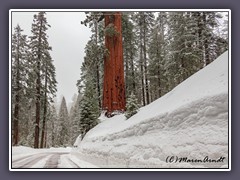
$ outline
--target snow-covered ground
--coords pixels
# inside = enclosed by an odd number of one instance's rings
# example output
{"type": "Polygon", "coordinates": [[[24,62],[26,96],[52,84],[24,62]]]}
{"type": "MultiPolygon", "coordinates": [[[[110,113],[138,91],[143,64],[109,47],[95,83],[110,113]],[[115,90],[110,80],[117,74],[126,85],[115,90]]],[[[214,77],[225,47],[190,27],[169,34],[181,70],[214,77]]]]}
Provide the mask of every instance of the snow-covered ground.
{"type": "Polygon", "coordinates": [[[27,147],[21,146],[17,146],[19,147],[12,147],[12,168],[87,168],[85,167],[92,168],[97,168],[97,166],[95,166],[78,158],[78,157],[73,154],[69,154],[72,148],[61,148],[39,149],[35,149],[27,147]]]}
{"type": "Polygon", "coordinates": [[[213,62],[186,80],[176,87],[169,93],[148,105],[140,109],[138,113],[126,121],[124,115],[118,115],[111,118],[107,118],[101,117],[101,123],[87,133],[82,142],[78,139],[76,143],[79,147],[74,149],[71,153],[80,159],[87,161],[100,167],[113,168],[210,168],[228,168],[228,52],[226,52],[213,62]],[[188,159],[184,162],[179,162],[179,158],[186,158],[188,159]],[[211,163],[209,159],[216,160],[220,162],[211,163]],[[204,159],[208,158],[208,162],[200,162],[204,159]],[[175,161],[171,163],[166,161],[171,161],[175,161]]]}

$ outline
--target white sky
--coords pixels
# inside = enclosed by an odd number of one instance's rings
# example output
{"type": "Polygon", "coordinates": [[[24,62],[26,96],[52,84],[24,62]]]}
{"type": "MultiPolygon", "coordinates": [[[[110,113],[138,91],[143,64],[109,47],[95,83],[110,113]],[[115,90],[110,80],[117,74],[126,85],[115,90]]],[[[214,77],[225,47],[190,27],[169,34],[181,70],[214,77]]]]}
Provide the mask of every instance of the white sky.
{"type": "MultiPolygon", "coordinates": [[[[67,103],[71,102],[72,97],[76,93],[77,95],[77,89],[76,85],[77,81],[80,77],[80,68],[83,61],[84,54],[84,50],[85,46],[91,35],[91,30],[79,22],[85,19],[85,12],[47,12],[47,21],[52,26],[48,29],[47,33],[49,37],[49,43],[52,48],[52,52],[50,52],[54,61],[54,64],[56,68],[56,78],[58,83],[57,90],[58,88],[57,95],[58,101],[60,101],[59,99],[62,95],[65,96],[67,103]]],[[[31,35],[31,25],[33,21],[33,15],[39,12],[12,12],[12,30],[18,23],[23,30],[23,34],[31,35]]]]}

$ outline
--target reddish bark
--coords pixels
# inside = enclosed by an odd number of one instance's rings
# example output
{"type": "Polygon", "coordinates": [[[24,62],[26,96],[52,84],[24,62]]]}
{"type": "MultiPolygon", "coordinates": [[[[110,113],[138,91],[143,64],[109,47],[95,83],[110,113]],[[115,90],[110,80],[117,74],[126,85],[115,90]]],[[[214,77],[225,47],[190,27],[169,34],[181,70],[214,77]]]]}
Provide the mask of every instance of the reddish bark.
{"type": "Polygon", "coordinates": [[[110,36],[106,35],[105,38],[105,45],[109,52],[106,56],[105,54],[104,63],[104,77],[103,98],[103,104],[102,108],[107,111],[108,116],[112,114],[112,112],[117,111],[121,111],[121,112],[125,111],[126,100],[125,97],[124,71],[123,57],[122,38],[122,29],[121,14],[120,12],[116,12],[114,13],[105,15],[105,27],[107,27],[111,22],[114,26],[117,33],[117,34],[113,36],[110,36]]]}

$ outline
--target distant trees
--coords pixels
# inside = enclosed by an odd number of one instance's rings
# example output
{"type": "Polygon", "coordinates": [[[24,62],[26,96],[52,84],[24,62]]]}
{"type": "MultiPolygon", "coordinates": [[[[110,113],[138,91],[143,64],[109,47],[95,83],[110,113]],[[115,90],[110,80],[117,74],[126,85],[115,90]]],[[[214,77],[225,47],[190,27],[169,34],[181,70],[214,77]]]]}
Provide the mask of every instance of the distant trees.
{"type": "Polygon", "coordinates": [[[57,137],[58,139],[58,115],[56,107],[52,104],[49,106],[48,107],[48,113],[47,118],[48,116],[47,122],[46,131],[47,133],[45,142],[46,144],[45,148],[46,147],[54,147],[58,146],[57,137]]]}
{"type": "Polygon", "coordinates": [[[65,98],[63,96],[61,103],[58,116],[58,121],[57,138],[57,145],[62,146],[67,146],[69,142],[69,119],[67,107],[65,98]]]}
{"type": "Polygon", "coordinates": [[[69,134],[69,141],[72,146],[79,135],[80,133],[80,112],[81,106],[82,94],[79,93],[77,96],[77,97],[74,101],[71,107],[71,109],[69,115],[70,122],[71,126],[69,129],[70,133],[69,134]]]}

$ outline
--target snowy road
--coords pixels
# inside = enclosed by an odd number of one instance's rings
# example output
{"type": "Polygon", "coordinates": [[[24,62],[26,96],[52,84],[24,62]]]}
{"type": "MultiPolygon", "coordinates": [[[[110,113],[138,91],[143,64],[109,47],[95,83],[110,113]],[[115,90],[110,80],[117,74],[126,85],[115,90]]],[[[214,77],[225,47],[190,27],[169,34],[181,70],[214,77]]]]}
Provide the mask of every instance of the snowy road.
{"type": "MultiPolygon", "coordinates": [[[[12,161],[12,167],[15,168],[37,168],[43,166],[42,168],[59,168],[59,166],[62,154],[63,155],[69,155],[69,153],[55,152],[51,153],[47,152],[49,153],[40,153],[31,155],[27,155],[23,157],[17,158],[12,161]]],[[[69,158],[65,158],[72,167],[69,167],[69,164],[68,167],[68,168],[81,168],[69,158]]]]}
{"type": "Polygon", "coordinates": [[[12,168],[15,169],[36,168],[48,168],[52,169],[59,168],[73,168],[77,169],[84,168],[98,168],[98,167],[86,161],[84,161],[79,157],[79,153],[75,151],[71,148],[60,148],[38,149],[34,149],[29,147],[19,146],[17,147],[12,147],[12,168]]]}

